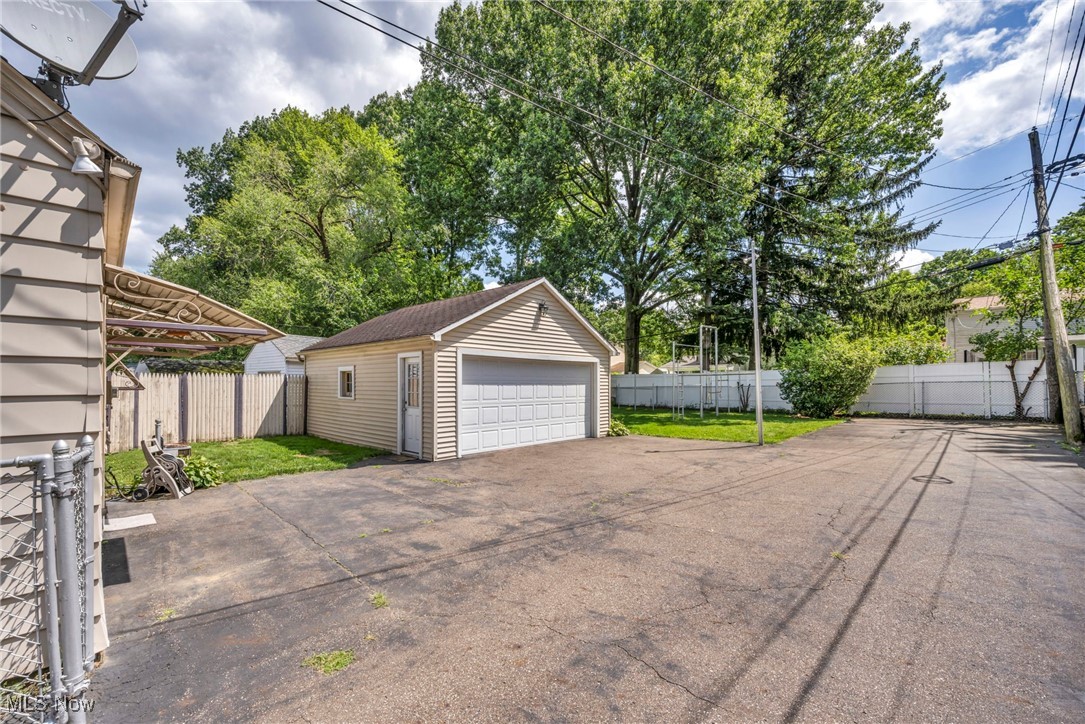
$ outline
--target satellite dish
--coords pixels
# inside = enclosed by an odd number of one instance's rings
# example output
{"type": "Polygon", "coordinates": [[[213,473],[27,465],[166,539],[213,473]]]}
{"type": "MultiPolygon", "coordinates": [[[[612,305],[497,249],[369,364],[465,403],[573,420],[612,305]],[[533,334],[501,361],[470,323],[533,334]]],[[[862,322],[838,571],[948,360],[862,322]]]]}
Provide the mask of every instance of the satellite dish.
{"type": "Polygon", "coordinates": [[[0,30],[18,44],[44,61],[42,72],[49,78],[35,82],[60,103],[61,85],[83,84],[88,85],[97,78],[116,79],[129,75],[137,65],[137,52],[133,40],[125,34],[128,27],[143,16],[139,0],[113,0],[121,7],[115,20],[91,0],[3,0],[3,15],[0,19],[0,30]],[[56,95],[44,86],[52,84],[56,95]]]}

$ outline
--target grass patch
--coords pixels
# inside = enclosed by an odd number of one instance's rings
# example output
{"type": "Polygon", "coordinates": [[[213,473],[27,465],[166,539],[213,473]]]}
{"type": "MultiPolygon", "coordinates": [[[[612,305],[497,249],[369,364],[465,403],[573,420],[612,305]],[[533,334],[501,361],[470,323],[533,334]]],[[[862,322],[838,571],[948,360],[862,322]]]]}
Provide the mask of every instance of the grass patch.
{"type": "Polygon", "coordinates": [[[302,661],[303,665],[314,669],[326,675],[338,672],[351,664],[356,660],[356,656],[352,650],[338,650],[334,651],[324,652],[313,654],[302,661]]]}
{"type": "MultiPolygon", "coordinates": [[[[613,407],[612,417],[624,424],[635,435],[640,435],[746,443],[756,443],[757,435],[754,413],[715,413],[706,411],[703,420],[697,411],[687,411],[684,419],[673,420],[669,409],[639,409],[635,411],[629,407],[613,407]]],[[[764,418],[764,434],[766,443],[775,443],[840,423],[844,419],[812,419],[777,413],[765,413],[764,418]]]]}
{"type": "MultiPolygon", "coordinates": [[[[359,461],[386,453],[382,450],[337,443],[310,436],[278,436],[273,437],[216,442],[192,443],[192,454],[204,456],[221,468],[223,482],[234,482],[286,474],[341,469],[359,461]]],[[[106,455],[106,466],[113,471],[118,481],[123,484],[141,473],[146,464],[139,449],[106,455]]]]}
{"type": "Polygon", "coordinates": [[[375,592],[369,596],[369,601],[374,608],[377,609],[383,608],[388,606],[389,602],[385,594],[381,592],[375,592]]]}

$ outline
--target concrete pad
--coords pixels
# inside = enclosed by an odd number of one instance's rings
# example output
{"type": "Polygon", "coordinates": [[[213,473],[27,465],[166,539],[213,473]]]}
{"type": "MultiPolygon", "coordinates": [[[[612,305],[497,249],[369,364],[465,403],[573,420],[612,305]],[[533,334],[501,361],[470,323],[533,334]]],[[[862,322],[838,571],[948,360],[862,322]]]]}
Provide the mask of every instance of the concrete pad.
{"type": "Polygon", "coordinates": [[[105,588],[112,645],[92,682],[96,720],[105,722],[182,721],[506,720],[911,721],[942,720],[1081,721],[1085,715],[1085,469],[1080,458],[1059,447],[1054,427],[863,419],[767,448],[641,437],[559,443],[430,464],[386,464],[254,481],[141,504],[160,524],[106,534],[123,542],[128,574],[105,588]],[[331,676],[301,666],[313,652],[352,649],[357,661],[331,676]],[[368,599],[379,591],[390,605],[376,610],[368,599]]]}

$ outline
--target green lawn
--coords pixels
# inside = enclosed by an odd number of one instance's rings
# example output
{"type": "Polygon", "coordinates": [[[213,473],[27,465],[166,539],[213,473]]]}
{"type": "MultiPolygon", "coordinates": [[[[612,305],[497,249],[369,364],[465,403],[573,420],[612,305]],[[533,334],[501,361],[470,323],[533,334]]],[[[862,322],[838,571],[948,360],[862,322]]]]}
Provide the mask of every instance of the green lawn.
{"type": "MultiPolygon", "coordinates": [[[[304,472],[341,469],[361,460],[387,453],[382,450],[333,442],[310,436],[281,436],[218,442],[192,443],[193,455],[201,455],[218,464],[223,472],[223,482],[231,482],[304,472]]],[[[119,483],[124,485],[143,470],[145,463],[140,449],[106,455],[106,466],[114,472],[119,483]]]]}
{"type": "MultiPolygon", "coordinates": [[[[630,407],[613,407],[612,412],[613,418],[625,424],[633,434],[654,436],[734,442],[755,443],[757,439],[754,413],[714,413],[706,411],[703,420],[697,410],[687,410],[684,419],[673,420],[670,409],[639,409],[635,411],[630,407]]],[[[774,443],[840,423],[843,419],[811,419],[782,414],[765,413],[764,418],[764,434],[766,443],[774,443]]]]}

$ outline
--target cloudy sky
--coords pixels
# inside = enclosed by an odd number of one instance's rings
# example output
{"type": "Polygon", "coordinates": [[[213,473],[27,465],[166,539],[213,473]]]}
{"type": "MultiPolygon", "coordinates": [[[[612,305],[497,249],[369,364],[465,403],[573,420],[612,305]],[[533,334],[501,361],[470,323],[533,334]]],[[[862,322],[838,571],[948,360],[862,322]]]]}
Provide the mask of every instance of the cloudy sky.
{"type": "MultiPolygon", "coordinates": [[[[417,80],[419,65],[416,53],[309,0],[245,2],[241,0],[150,0],[145,19],[130,30],[140,52],[140,66],[130,77],[70,90],[72,111],[114,147],[144,168],[129,249],[127,265],[144,270],[156,251],[155,240],[172,225],[182,223],[187,213],[183,189],[184,178],[174,159],[177,149],[208,145],[249,118],[290,104],[312,111],[344,105],[360,108],[376,93],[401,89],[417,80]]],[[[946,89],[951,105],[944,118],[945,133],[925,181],[947,186],[976,187],[997,183],[1030,167],[1026,130],[1036,124],[1046,133],[1053,114],[1053,101],[1069,64],[1069,47],[1085,10],[1085,4],[1063,0],[888,0],[881,15],[884,22],[909,22],[928,63],[942,62],[948,74],[946,89]]],[[[940,232],[909,253],[901,264],[918,262],[942,250],[976,245],[990,228],[986,244],[1029,231],[1034,221],[1029,190],[1015,185],[993,190],[988,200],[938,215],[940,205],[965,192],[924,186],[905,208],[923,218],[933,213],[944,219],[940,232]]],[[[368,9],[425,35],[432,31],[441,2],[362,2],[368,9]]],[[[1052,211],[1055,219],[1080,204],[1083,191],[1063,185],[1052,211]]],[[[28,74],[37,64],[4,37],[3,55],[28,74]]],[[[1085,96],[1085,81],[1078,77],[1070,116],[1080,113],[1085,96]]],[[[1074,124],[1067,123],[1061,146],[1063,156],[1074,124]]],[[[1068,181],[1085,188],[1085,175],[1068,181]]],[[[1047,159],[1053,161],[1054,138],[1050,139],[1047,159]]],[[[977,200],[976,194],[959,199],[958,205],[977,200]]],[[[1079,138],[1075,152],[1085,151],[1085,139],[1079,138]]],[[[98,3],[114,14],[110,3],[98,3]]]]}

